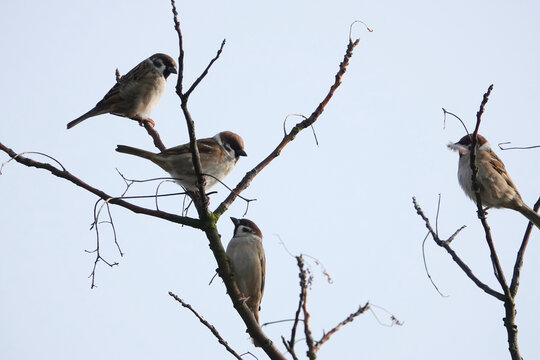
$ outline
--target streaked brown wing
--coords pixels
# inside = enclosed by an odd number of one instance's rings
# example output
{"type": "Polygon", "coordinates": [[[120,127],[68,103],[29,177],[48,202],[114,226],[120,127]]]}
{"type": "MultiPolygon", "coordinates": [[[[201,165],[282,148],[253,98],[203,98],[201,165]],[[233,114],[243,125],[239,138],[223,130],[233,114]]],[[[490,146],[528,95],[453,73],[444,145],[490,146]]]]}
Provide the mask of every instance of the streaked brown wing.
{"type": "Polygon", "coordinates": [[[259,254],[261,254],[260,258],[261,272],[261,300],[264,293],[265,283],[265,255],[262,243],[259,242],[258,244],[259,250],[259,254]]]}
{"type": "Polygon", "coordinates": [[[145,67],[149,65],[144,60],[126,74],[120,77],[116,83],[108,92],[103,98],[102,100],[97,103],[96,107],[104,107],[116,104],[122,99],[124,99],[129,96],[133,89],[139,86],[139,82],[143,80],[145,76],[148,72],[143,69],[145,67]]]}
{"type": "MultiPolygon", "coordinates": [[[[201,139],[197,140],[198,149],[201,156],[203,155],[206,156],[210,155],[214,156],[218,156],[222,150],[220,146],[215,146],[217,145],[216,141],[212,138],[201,139]]],[[[160,154],[169,156],[172,155],[180,155],[190,153],[190,143],[169,148],[160,154]]]]}
{"type": "Polygon", "coordinates": [[[490,154],[490,164],[497,173],[499,173],[501,176],[509,186],[513,188],[520,198],[520,195],[515,184],[514,184],[512,180],[509,176],[505,168],[505,166],[501,159],[491,150],[489,150],[490,154]]]}
{"type": "Polygon", "coordinates": [[[190,153],[189,144],[182,144],[184,145],[180,145],[173,147],[169,148],[159,154],[169,156],[176,155],[186,154],[190,153]]]}

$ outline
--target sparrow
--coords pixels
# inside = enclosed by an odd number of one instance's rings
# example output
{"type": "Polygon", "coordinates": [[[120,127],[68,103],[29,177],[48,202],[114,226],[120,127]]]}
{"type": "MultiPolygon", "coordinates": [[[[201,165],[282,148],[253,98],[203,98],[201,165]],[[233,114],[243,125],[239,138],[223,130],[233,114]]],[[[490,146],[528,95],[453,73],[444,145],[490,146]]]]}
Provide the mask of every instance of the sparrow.
{"type": "MultiPolygon", "coordinates": [[[[210,138],[201,139],[197,140],[197,146],[199,151],[202,173],[212,175],[210,176],[204,176],[206,183],[205,189],[209,189],[219,181],[215,179],[223,180],[235,166],[240,156],[248,156],[244,150],[244,142],[240,136],[230,131],[223,131],[210,138]]],[[[192,155],[190,151],[190,144],[189,143],[170,148],[160,153],[156,153],[124,145],[118,145],[115,151],[141,157],[149,160],[153,162],[171,175],[175,182],[187,190],[193,192],[197,189],[197,179],[193,168],[192,155]]]]}
{"type": "MultiPolygon", "coordinates": [[[[482,204],[490,208],[506,208],[515,210],[524,215],[527,219],[540,228],[540,215],[524,203],[520,195],[516,186],[508,174],[503,163],[493,151],[489,143],[482,135],[478,134],[477,139],[476,163],[478,168],[477,180],[479,185],[482,204]]],[[[472,140],[472,135],[466,135],[457,142],[448,144],[448,148],[459,152],[458,179],[460,185],[467,196],[476,202],[476,196],[472,186],[472,172],[470,164],[470,156],[472,140]]]]}
{"type": "Polygon", "coordinates": [[[145,121],[151,123],[154,127],[154,122],[150,117],[151,112],[160,99],[166,86],[166,80],[171,73],[177,73],[175,60],[166,54],[157,53],[144,60],[126,74],[118,79],[116,83],[96,106],[83,115],[67,124],[68,129],[91,117],[107,113],[130,118],[140,122],[145,121]]]}
{"type": "Polygon", "coordinates": [[[238,219],[230,217],[235,226],[233,236],[227,247],[226,252],[236,279],[237,286],[245,299],[247,305],[252,312],[258,324],[259,322],[259,312],[265,284],[265,255],[262,243],[262,234],[259,228],[253,221],[246,219],[238,219]]]}

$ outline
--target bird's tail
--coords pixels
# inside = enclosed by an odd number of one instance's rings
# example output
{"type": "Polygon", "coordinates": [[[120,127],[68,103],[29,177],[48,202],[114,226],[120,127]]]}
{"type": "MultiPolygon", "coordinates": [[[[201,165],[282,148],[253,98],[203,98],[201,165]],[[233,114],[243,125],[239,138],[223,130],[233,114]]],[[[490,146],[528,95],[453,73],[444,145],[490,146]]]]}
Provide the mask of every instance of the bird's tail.
{"type": "Polygon", "coordinates": [[[132,147],[124,145],[117,145],[116,151],[122,153],[124,153],[129,154],[148,159],[152,161],[154,161],[154,159],[156,154],[152,153],[152,152],[132,147]]]}
{"type": "Polygon", "coordinates": [[[537,227],[540,229],[540,215],[532,209],[526,205],[524,204],[520,207],[516,209],[518,211],[524,215],[531,222],[537,227]]]}
{"type": "Polygon", "coordinates": [[[73,127],[83,121],[91,117],[107,113],[100,110],[97,110],[95,106],[94,108],[72,121],[67,124],[67,129],[69,129],[73,127]]]}

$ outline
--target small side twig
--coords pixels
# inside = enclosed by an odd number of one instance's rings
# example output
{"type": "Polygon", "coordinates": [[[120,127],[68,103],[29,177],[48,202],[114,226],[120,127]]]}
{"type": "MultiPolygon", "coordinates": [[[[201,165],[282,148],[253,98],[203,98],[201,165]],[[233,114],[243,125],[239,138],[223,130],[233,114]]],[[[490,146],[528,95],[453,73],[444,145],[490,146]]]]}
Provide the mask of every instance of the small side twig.
{"type": "Polygon", "coordinates": [[[498,143],[499,150],[500,149],[504,151],[505,150],[525,150],[537,148],[540,148],[540,145],[536,145],[520,147],[503,147],[502,145],[512,144],[510,143],[512,142],[501,142],[503,143],[498,143]]]}
{"type": "Polygon", "coordinates": [[[162,152],[168,149],[166,147],[163,143],[158,132],[155,129],[149,122],[145,121],[144,120],[143,125],[148,134],[152,137],[154,145],[162,152]]]}
{"type": "Polygon", "coordinates": [[[315,351],[318,351],[321,346],[327,341],[328,341],[333,334],[340,330],[340,328],[347,324],[351,322],[358,316],[362,314],[371,307],[368,301],[364,306],[359,306],[358,310],[351,314],[328,332],[323,335],[319,341],[317,341],[314,347],[315,351]]]}
{"type": "Polygon", "coordinates": [[[470,134],[464,122],[460,117],[453,113],[448,111],[444,108],[442,108],[444,116],[443,125],[443,129],[445,128],[446,124],[446,114],[448,114],[456,118],[461,123],[464,128],[466,133],[469,134],[470,134]]]}
{"type": "Polygon", "coordinates": [[[213,64],[218,60],[222,52],[226,42],[226,39],[224,39],[221,44],[215,56],[210,62],[201,74],[184,94],[183,96],[187,99],[208,73],[213,64]]]}
{"type": "Polygon", "coordinates": [[[354,41],[350,40],[347,47],[346,52],[335,76],[334,81],[326,95],[313,112],[308,118],[298,123],[284,136],[282,140],[270,154],[256,166],[251,171],[247,172],[243,178],[230,195],[217,207],[213,213],[217,217],[221,216],[231,205],[239,194],[247,188],[255,177],[258,174],[280,154],[287,144],[294,140],[299,132],[311,126],[321,115],[337,89],[339,87],[355,48],[359,42],[359,38],[354,41]]]}
{"type": "MultiPolygon", "coordinates": [[[[293,325],[291,329],[291,335],[290,340],[285,343],[287,343],[286,347],[289,352],[294,357],[292,358],[297,359],[297,355],[296,355],[294,350],[294,346],[296,342],[296,333],[298,324],[300,320],[300,314],[303,308],[304,302],[307,296],[307,289],[308,285],[304,263],[302,255],[298,256],[295,256],[299,270],[300,287],[300,291],[298,305],[295,315],[293,325]]],[[[283,245],[286,249],[284,243],[283,245]]]]}
{"type": "Polygon", "coordinates": [[[117,199],[98,189],[91,186],[64,169],[61,170],[48,163],[44,163],[33,160],[16,153],[11,149],[0,143],[0,150],[4,152],[17,162],[28,167],[33,167],[49,171],[53,175],[71,182],[75,185],[80,187],[99,197],[104,200],[112,199],[110,203],[123,207],[135,213],[148,215],[170,221],[176,223],[185,225],[199,229],[203,227],[201,220],[187,217],[183,217],[170,213],[149,209],[135,205],[120,199],[117,199]]]}
{"type": "MultiPolygon", "coordinates": [[[[316,353],[315,344],[310,327],[310,315],[307,309],[307,289],[309,282],[306,278],[306,273],[302,256],[296,256],[299,269],[300,282],[301,288],[300,300],[302,311],[304,315],[304,332],[306,339],[306,344],[308,348],[307,353],[308,358],[312,360],[316,359],[316,353]]],[[[295,318],[295,324],[297,324],[296,317],[295,318]]]]}
{"type": "MultiPolygon", "coordinates": [[[[526,229],[521,245],[517,254],[516,261],[514,267],[512,279],[510,287],[510,292],[513,298],[516,296],[519,285],[519,280],[523,263],[524,254],[527,247],[530,236],[535,225],[529,222],[526,229]]],[[[537,213],[540,208],[540,196],[533,208],[537,213]]]]}
{"type": "Polygon", "coordinates": [[[220,344],[224,346],[228,352],[232,354],[236,358],[241,360],[243,358],[239,354],[232,349],[219,333],[213,325],[212,325],[200,315],[198,313],[191,305],[187,303],[172,292],[169,292],[169,295],[172,297],[184,307],[191,311],[199,320],[203,325],[207,327],[218,340],[220,344]]]}
{"type": "Polygon", "coordinates": [[[424,221],[425,225],[433,239],[437,245],[444,248],[450,255],[454,261],[473,282],[481,289],[490,295],[504,302],[505,298],[503,294],[491,288],[476,277],[472,271],[463,261],[450,246],[450,242],[466,227],[463,226],[454,232],[454,234],[447,240],[441,240],[438,235],[431,226],[430,222],[417,202],[415,197],[412,198],[414,207],[417,213],[424,221]]]}

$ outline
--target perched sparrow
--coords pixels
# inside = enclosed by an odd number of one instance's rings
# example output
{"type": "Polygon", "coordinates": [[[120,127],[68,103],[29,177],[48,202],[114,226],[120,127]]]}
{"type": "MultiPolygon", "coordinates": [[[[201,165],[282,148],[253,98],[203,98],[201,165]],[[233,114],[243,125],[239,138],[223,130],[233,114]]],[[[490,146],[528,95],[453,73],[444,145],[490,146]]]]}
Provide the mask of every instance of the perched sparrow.
{"type": "MultiPolygon", "coordinates": [[[[240,156],[247,156],[242,138],[238,135],[229,131],[225,131],[219,133],[212,138],[201,139],[197,140],[197,146],[199,151],[202,173],[214,176],[205,176],[206,182],[206,190],[217,184],[217,179],[222,180],[235,166],[240,156]]],[[[189,143],[170,148],[160,153],[155,153],[123,145],[118,145],[116,151],[133,155],[148,159],[156,164],[169,173],[179,185],[190,191],[196,190],[196,185],[197,181],[193,167],[192,156],[189,143]]]]}
{"type": "MultiPolygon", "coordinates": [[[[478,169],[477,179],[479,186],[482,204],[488,207],[513,209],[521,213],[535,225],[540,228],[540,215],[533,210],[524,203],[514,183],[506,171],[504,164],[492,150],[490,145],[484,137],[478,134],[477,139],[477,146],[476,161],[478,169]]],[[[470,159],[471,143],[472,136],[466,135],[455,144],[451,143],[447,146],[451,149],[459,152],[458,180],[462,188],[468,197],[476,202],[476,196],[472,187],[472,172],[470,164],[470,159]]]]}
{"type": "Polygon", "coordinates": [[[153,121],[149,116],[164,92],[167,77],[172,73],[177,73],[175,60],[166,54],[158,53],[146,59],[126,74],[118,79],[116,84],[112,87],[102,100],[97,103],[95,107],[83,115],[67,124],[67,129],[71,128],[86,119],[95,116],[107,113],[130,118],[140,122],[147,121],[154,125],[153,121]]]}
{"type": "Polygon", "coordinates": [[[255,223],[247,219],[238,219],[230,217],[235,226],[234,235],[227,247],[226,253],[230,261],[239,290],[245,298],[246,303],[253,313],[256,320],[259,324],[259,312],[265,284],[265,256],[262,244],[262,233],[255,223]]]}

